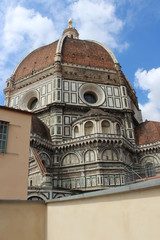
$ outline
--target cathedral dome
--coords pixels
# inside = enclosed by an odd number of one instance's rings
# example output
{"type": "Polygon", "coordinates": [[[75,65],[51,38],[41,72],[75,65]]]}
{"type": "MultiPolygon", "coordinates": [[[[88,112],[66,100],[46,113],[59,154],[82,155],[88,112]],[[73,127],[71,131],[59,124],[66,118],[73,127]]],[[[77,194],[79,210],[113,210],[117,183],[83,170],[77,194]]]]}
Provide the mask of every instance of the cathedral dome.
{"type": "Polygon", "coordinates": [[[36,135],[42,139],[47,141],[51,142],[51,138],[49,129],[48,128],[39,118],[34,115],[32,117],[31,132],[32,135],[36,135]]]}
{"type": "Polygon", "coordinates": [[[20,63],[15,70],[13,76],[14,81],[17,81],[25,77],[43,69],[50,66],[50,65],[54,64],[54,58],[58,41],[57,41],[45,46],[41,47],[35,50],[26,56],[20,63]]]}
{"type": "Polygon", "coordinates": [[[118,63],[117,60],[111,50],[107,48],[103,45],[95,41],[81,40],[79,39],[79,35],[76,29],[69,25],[69,27],[64,30],[62,37],[58,40],[48,45],[39,48],[35,50],[26,56],[20,63],[15,70],[13,74],[12,79],[16,82],[28,76],[32,76],[33,74],[37,73],[42,70],[54,65],[57,60],[63,64],[65,63],[68,64],[84,66],[85,67],[98,68],[110,70],[115,70],[116,63],[118,63]]]}
{"type": "Polygon", "coordinates": [[[136,143],[139,145],[143,145],[152,143],[160,141],[160,122],[150,121],[145,121],[136,127],[135,131],[136,143]]]}
{"type": "Polygon", "coordinates": [[[113,60],[109,52],[102,46],[96,42],[89,41],[69,38],[67,37],[64,41],[62,51],[62,62],[65,63],[80,65],[92,67],[96,68],[111,69],[109,70],[115,69],[115,65],[113,60]]]}

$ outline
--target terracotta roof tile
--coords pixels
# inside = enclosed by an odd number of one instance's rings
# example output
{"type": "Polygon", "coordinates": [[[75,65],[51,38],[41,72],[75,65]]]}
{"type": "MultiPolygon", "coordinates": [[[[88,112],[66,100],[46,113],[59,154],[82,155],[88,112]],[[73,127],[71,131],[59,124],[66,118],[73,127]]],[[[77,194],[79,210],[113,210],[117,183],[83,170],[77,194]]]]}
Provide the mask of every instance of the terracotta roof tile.
{"type": "Polygon", "coordinates": [[[33,73],[32,72],[32,71],[36,71],[35,72],[45,68],[52,64],[54,64],[54,59],[56,51],[58,40],[57,41],[50,44],[46,46],[44,46],[35,50],[25,57],[21,63],[20,63],[15,72],[14,77],[14,81],[16,81],[33,73]]]}
{"type": "Polygon", "coordinates": [[[160,122],[148,121],[146,121],[140,124],[140,125],[136,127],[135,132],[135,136],[137,145],[143,145],[156,142],[159,141],[160,141],[160,122]]]}
{"type": "MultiPolygon", "coordinates": [[[[69,38],[67,37],[64,41],[62,49],[62,62],[65,63],[77,64],[80,65],[108,69],[115,69],[115,65],[109,53],[101,46],[97,43],[92,42],[84,40],[74,39],[69,38]]],[[[58,42],[58,39],[57,41],[50,44],[37,49],[32,52],[24,58],[17,68],[13,76],[13,80],[16,81],[20,80],[20,79],[32,74],[34,72],[36,72],[45,68],[53,64],[54,64],[54,59],[58,42]]]]}
{"type": "Polygon", "coordinates": [[[96,43],[83,40],[67,38],[64,41],[62,51],[63,57],[62,62],[65,63],[72,63],[85,66],[95,67],[100,68],[115,69],[114,63],[110,55],[103,47],[96,43]]]}
{"type": "Polygon", "coordinates": [[[32,117],[31,132],[32,134],[36,134],[37,135],[43,139],[47,140],[51,142],[51,138],[49,128],[38,118],[34,115],[32,117]]]}

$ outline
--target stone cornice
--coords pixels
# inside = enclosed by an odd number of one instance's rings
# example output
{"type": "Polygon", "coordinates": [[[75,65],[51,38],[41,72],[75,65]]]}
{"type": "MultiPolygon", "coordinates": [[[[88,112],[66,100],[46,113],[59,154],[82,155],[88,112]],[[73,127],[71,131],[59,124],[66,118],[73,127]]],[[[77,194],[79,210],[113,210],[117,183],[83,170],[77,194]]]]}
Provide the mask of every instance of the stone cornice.
{"type": "Polygon", "coordinates": [[[135,145],[134,145],[125,138],[123,136],[114,134],[94,134],[87,136],[77,137],[77,138],[64,141],[55,143],[53,141],[52,143],[39,137],[40,136],[33,134],[35,135],[31,135],[31,139],[30,140],[32,145],[39,147],[43,147],[49,150],[55,151],[56,150],[60,150],[64,151],[68,149],[69,148],[75,148],[85,146],[91,144],[95,145],[100,144],[106,143],[108,145],[112,145],[118,147],[124,146],[131,151],[135,153],[136,149],[135,145]]]}
{"type": "Polygon", "coordinates": [[[38,147],[43,147],[49,150],[55,151],[56,150],[60,150],[65,151],[69,148],[76,148],[88,145],[94,145],[106,143],[108,145],[110,145],[116,147],[121,147],[123,146],[133,153],[138,153],[150,151],[157,151],[160,147],[160,141],[157,142],[144,145],[139,145],[133,144],[127,139],[121,135],[111,134],[94,134],[86,136],[83,136],[72,139],[67,140],[60,142],[52,143],[39,137],[39,136],[34,134],[33,136],[31,133],[31,139],[30,137],[31,144],[32,144],[38,147]]]}
{"type": "Polygon", "coordinates": [[[91,70],[103,72],[110,73],[116,73],[116,70],[112,70],[104,68],[91,67],[89,66],[75,64],[67,63],[61,63],[62,67],[64,66],[65,68],[65,66],[68,67],[79,68],[87,70],[91,70]]]}
{"type": "Polygon", "coordinates": [[[137,147],[137,151],[138,153],[148,151],[152,151],[160,149],[160,141],[158,141],[156,142],[143,145],[138,145],[137,147]]]}
{"type": "Polygon", "coordinates": [[[18,89],[26,86],[33,83],[43,79],[44,78],[48,77],[49,76],[54,74],[54,65],[52,65],[48,67],[39,71],[35,72],[34,71],[32,75],[29,75],[23,78],[18,81],[14,82],[14,89],[18,89]]]}

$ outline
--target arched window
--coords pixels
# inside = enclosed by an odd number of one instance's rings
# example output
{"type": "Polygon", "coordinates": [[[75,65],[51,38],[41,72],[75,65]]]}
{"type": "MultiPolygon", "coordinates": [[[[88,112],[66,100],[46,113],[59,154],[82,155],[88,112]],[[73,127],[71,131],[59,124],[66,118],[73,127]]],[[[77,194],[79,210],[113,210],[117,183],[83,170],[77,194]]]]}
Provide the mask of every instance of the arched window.
{"type": "Polygon", "coordinates": [[[119,136],[121,133],[119,124],[116,124],[116,132],[119,136]]]}
{"type": "Polygon", "coordinates": [[[146,177],[151,177],[155,175],[155,171],[154,168],[153,163],[148,163],[145,165],[146,173],[146,177]]]}
{"type": "Polygon", "coordinates": [[[85,133],[85,135],[88,135],[93,134],[93,122],[89,121],[87,122],[86,122],[84,127],[85,133]]]}
{"type": "Polygon", "coordinates": [[[118,161],[118,156],[116,152],[117,151],[115,151],[111,149],[108,149],[104,151],[102,157],[103,160],[112,161],[118,161]]]}
{"type": "Polygon", "coordinates": [[[90,162],[95,161],[95,155],[94,151],[92,151],[88,150],[85,154],[85,162],[90,162]]]}
{"type": "Polygon", "coordinates": [[[63,160],[62,163],[63,166],[72,165],[79,164],[79,160],[76,154],[72,153],[71,153],[67,155],[66,155],[63,160]]]}
{"type": "Polygon", "coordinates": [[[150,155],[145,157],[144,157],[142,161],[142,165],[144,166],[144,169],[146,177],[148,177],[155,176],[156,174],[156,170],[155,166],[159,166],[159,161],[154,157],[150,155]]]}
{"type": "Polygon", "coordinates": [[[74,129],[74,137],[78,137],[79,135],[79,127],[77,125],[74,129]]]}
{"type": "Polygon", "coordinates": [[[110,123],[108,121],[104,120],[101,125],[102,127],[102,133],[109,134],[110,132],[110,123]]]}

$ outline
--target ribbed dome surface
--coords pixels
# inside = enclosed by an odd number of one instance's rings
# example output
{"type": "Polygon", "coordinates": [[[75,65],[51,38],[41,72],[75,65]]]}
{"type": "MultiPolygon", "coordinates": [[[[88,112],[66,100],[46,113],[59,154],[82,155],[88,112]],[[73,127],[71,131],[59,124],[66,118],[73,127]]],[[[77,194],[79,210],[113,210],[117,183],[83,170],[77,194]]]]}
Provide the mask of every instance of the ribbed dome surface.
{"type": "Polygon", "coordinates": [[[140,125],[136,127],[135,132],[136,142],[138,145],[142,145],[152,143],[159,141],[160,141],[160,122],[148,121],[146,121],[140,124],[140,125]]]}
{"type": "MultiPolygon", "coordinates": [[[[79,65],[93,67],[97,68],[110,69],[110,70],[115,69],[115,65],[112,58],[105,48],[100,45],[97,43],[89,41],[84,40],[74,39],[66,37],[63,43],[62,48],[62,63],[66,63],[79,65]]],[[[50,44],[46,46],[44,46],[35,50],[25,57],[22,61],[18,66],[15,72],[13,77],[14,81],[17,81],[23,78],[43,69],[50,66],[50,65],[54,64],[54,59],[56,52],[58,41],[57,39],[57,41],[50,44]]]]}
{"type": "Polygon", "coordinates": [[[68,63],[80,65],[93,67],[100,68],[115,69],[115,66],[113,60],[108,52],[101,46],[97,43],[84,40],[66,38],[64,41],[62,51],[62,55],[63,57],[62,62],[64,63],[68,63]]]}
{"type": "Polygon", "coordinates": [[[49,128],[38,118],[34,115],[33,114],[32,118],[31,133],[34,134],[38,135],[40,137],[45,140],[47,140],[51,142],[51,138],[49,128]]]}
{"type": "Polygon", "coordinates": [[[33,71],[36,72],[49,66],[53,64],[54,64],[54,59],[56,51],[58,41],[57,41],[45,46],[44,46],[35,50],[25,57],[21,63],[20,63],[15,72],[14,77],[14,81],[18,81],[20,79],[32,74],[33,71]]]}

